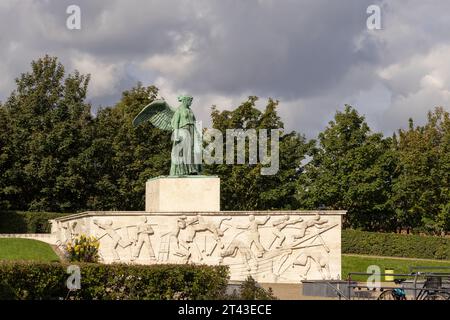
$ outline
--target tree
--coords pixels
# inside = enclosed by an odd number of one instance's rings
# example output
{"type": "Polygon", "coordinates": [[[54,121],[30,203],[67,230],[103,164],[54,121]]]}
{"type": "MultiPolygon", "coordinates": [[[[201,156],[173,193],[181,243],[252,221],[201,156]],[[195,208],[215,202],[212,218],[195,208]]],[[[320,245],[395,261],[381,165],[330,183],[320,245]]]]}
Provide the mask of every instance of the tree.
{"type": "Polygon", "coordinates": [[[393,182],[393,195],[390,200],[391,204],[395,209],[400,229],[416,229],[427,232],[438,234],[450,229],[450,115],[441,108],[437,108],[434,112],[428,112],[428,122],[423,126],[415,127],[411,118],[409,130],[400,130],[396,149],[399,159],[398,165],[396,169],[399,174],[393,182]]]}
{"type": "Polygon", "coordinates": [[[8,188],[6,171],[12,166],[11,160],[9,156],[10,152],[9,148],[11,147],[10,138],[11,132],[11,128],[9,115],[4,107],[0,104],[0,163],[0,209],[3,208],[9,209],[11,207],[11,203],[8,199],[8,195],[10,191],[8,188]]]}
{"type": "MultiPolygon", "coordinates": [[[[279,171],[274,175],[261,175],[261,163],[250,165],[247,156],[245,164],[239,164],[227,165],[224,158],[223,164],[214,164],[205,166],[205,174],[217,174],[221,179],[221,201],[223,210],[257,210],[280,209],[294,209],[298,207],[295,195],[295,182],[308,147],[306,139],[294,132],[285,133],[283,129],[284,125],[277,114],[276,109],[279,102],[269,99],[264,111],[259,110],[254,106],[258,98],[251,96],[237,108],[231,112],[227,110],[220,112],[214,106],[211,113],[213,128],[220,130],[225,138],[227,129],[281,129],[279,145],[279,171]]],[[[246,144],[246,153],[248,156],[248,144],[246,144]]],[[[270,138],[268,144],[270,145],[270,138]]]]}
{"type": "Polygon", "coordinates": [[[123,93],[122,99],[116,106],[98,111],[96,119],[91,116],[91,106],[85,103],[89,80],[89,75],[81,75],[77,71],[66,76],[64,68],[55,57],[46,56],[31,63],[32,71],[23,74],[16,80],[17,86],[4,105],[0,107],[0,122],[2,129],[0,136],[0,166],[1,170],[0,193],[0,204],[3,208],[21,210],[71,212],[89,209],[111,209],[132,210],[143,209],[145,181],[149,178],[168,173],[170,161],[170,135],[164,133],[148,124],[136,128],[132,128],[132,120],[143,107],[156,97],[157,90],[154,86],[145,88],[140,85],[123,93]]]}
{"type": "Polygon", "coordinates": [[[346,105],[344,112],[337,112],[334,119],[323,132],[319,134],[318,145],[310,149],[311,160],[304,168],[305,172],[300,177],[298,181],[298,200],[305,207],[311,209],[317,209],[321,207],[336,210],[349,210],[344,219],[344,225],[356,228],[362,228],[370,230],[387,230],[395,228],[392,212],[387,202],[391,192],[392,173],[395,163],[395,156],[391,149],[392,139],[384,139],[381,134],[373,134],[362,116],[350,106],[346,105]]]}
{"type": "Polygon", "coordinates": [[[77,72],[70,74],[66,77],[64,67],[53,57],[46,56],[31,63],[32,68],[31,72],[23,73],[16,81],[17,87],[9,97],[4,106],[10,126],[8,130],[9,139],[8,144],[2,151],[2,158],[7,158],[9,164],[2,176],[3,185],[0,193],[11,208],[17,209],[42,211],[46,210],[59,211],[73,211],[82,207],[86,195],[84,191],[84,179],[78,168],[83,165],[77,159],[77,155],[88,146],[89,140],[86,134],[91,121],[90,106],[85,103],[89,76],[81,75],[77,72]]]}
{"type": "Polygon", "coordinates": [[[124,92],[121,100],[113,107],[100,110],[95,121],[95,136],[90,147],[83,152],[85,162],[89,163],[91,175],[90,177],[91,183],[95,186],[88,203],[89,208],[100,210],[112,209],[119,210],[144,210],[145,183],[148,179],[162,175],[167,175],[170,167],[170,155],[171,145],[170,134],[153,127],[150,123],[146,123],[136,128],[132,127],[132,120],[140,112],[142,108],[156,98],[158,90],[155,86],[145,87],[139,84],[134,88],[124,92]]]}

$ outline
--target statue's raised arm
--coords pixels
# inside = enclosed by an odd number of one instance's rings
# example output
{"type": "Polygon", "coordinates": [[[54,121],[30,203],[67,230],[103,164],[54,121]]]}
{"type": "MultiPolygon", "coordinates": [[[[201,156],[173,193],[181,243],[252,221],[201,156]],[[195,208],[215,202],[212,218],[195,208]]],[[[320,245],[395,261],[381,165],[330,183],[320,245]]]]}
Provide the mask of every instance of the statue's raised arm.
{"type": "Polygon", "coordinates": [[[171,131],[173,130],[171,123],[171,121],[175,112],[168,104],[165,100],[155,100],[143,108],[141,112],[137,115],[133,121],[133,124],[135,127],[146,121],[150,121],[154,126],[162,130],[171,131]]]}

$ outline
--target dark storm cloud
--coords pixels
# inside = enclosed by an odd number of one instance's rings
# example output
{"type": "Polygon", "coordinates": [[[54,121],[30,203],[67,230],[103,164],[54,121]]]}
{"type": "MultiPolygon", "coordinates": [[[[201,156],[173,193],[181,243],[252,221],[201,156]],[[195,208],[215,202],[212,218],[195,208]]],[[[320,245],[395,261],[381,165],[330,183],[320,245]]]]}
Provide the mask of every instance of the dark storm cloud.
{"type": "MultiPolygon", "coordinates": [[[[103,1],[95,0],[82,0],[75,3],[82,9],[82,30],[74,32],[61,27],[60,33],[67,36],[60,39],[48,39],[53,41],[57,40],[59,46],[67,46],[87,53],[104,57],[127,58],[145,57],[153,54],[173,51],[177,45],[177,40],[173,35],[182,35],[189,32],[200,34],[207,31],[208,25],[201,26],[199,19],[192,19],[192,8],[187,1],[178,1],[168,0],[164,1],[122,0],[103,1]]],[[[55,25],[65,26],[66,16],[65,11],[67,6],[75,2],[71,0],[51,0],[40,8],[55,17],[55,25]]]]}
{"type": "Polygon", "coordinates": [[[315,95],[337,83],[348,70],[349,66],[362,62],[369,63],[375,62],[377,58],[376,52],[355,50],[354,38],[365,29],[366,9],[370,1],[309,1],[261,1],[257,4],[253,1],[220,1],[214,8],[214,12],[224,12],[213,17],[211,24],[215,33],[197,48],[197,61],[192,74],[180,80],[180,85],[199,91],[215,89],[219,93],[230,94],[241,93],[249,90],[260,95],[275,95],[280,98],[293,99],[315,95]]]}
{"type": "Polygon", "coordinates": [[[450,2],[446,0],[421,1],[417,0],[388,1],[384,0],[229,0],[225,1],[197,0],[103,0],[1,0],[0,5],[1,46],[0,57],[0,99],[4,100],[14,87],[14,78],[28,70],[31,61],[47,53],[59,57],[69,71],[77,69],[84,73],[91,73],[90,100],[95,105],[110,105],[119,99],[122,91],[128,89],[138,81],[148,84],[158,83],[165,96],[173,97],[180,92],[189,92],[195,96],[201,119],[207,120],[210,104],[217,104],[219,108],[233,107],[248,95],[257,95],[264,99],[270,96],[281,101],[280,111],[288,127],[313,136],[324,127],[336,110],[351,102],[367,115],[368,121],[375,129],[387,132],[403,125],[405,117],[412,116],[423,120],[428,110],[438,104],[448,106],[450,102],[450,67],[447,57],[450,53],[450,22],[446,14],[450,9],[450,2]],[[381,4],[383,30],[369,32],[366,27],[367,7],[372,4],[381,4]],[[82,13],[82,29],[73,31],[66,29],[66,7],[72,4],[80,5],[82,13]]]}

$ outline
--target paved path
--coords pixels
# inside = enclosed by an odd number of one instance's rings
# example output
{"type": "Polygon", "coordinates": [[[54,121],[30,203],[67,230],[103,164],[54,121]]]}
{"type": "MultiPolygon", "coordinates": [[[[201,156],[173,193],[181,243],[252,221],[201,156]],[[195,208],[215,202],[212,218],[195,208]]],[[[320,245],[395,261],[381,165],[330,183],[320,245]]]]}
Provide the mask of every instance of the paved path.
{"type": "Polygon", "coordinates": [[[301,283],[297,284],[286,284],[264,283],[259,284],[265,289],[272,288],[274,296],[281,300],[339,300],[338,296],[334,298],[332,297],[322,297],[304,296],[302,292],[303,292],[303,288],[301,283]]]}

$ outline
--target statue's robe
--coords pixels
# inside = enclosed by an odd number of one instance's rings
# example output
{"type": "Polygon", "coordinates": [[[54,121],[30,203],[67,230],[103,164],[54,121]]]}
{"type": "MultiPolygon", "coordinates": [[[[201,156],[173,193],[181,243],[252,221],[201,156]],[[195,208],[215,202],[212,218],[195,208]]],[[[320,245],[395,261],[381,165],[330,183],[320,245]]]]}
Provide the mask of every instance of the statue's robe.
{"type": "Polygon", "coordinates": [[[200,174],[201,170],[201,157],[198,161],[198,157],[199,143],[201,147],[201,141],[199,141],[199,135],[195,126],[196,120],[194,114],[191,109],[183,105],[181,105],[175,112],[172,118],[171,123],[173,130],[173,134],[172,138],[173,142],[172,153],[172,159],[170,173],[171,176],[190,175],[200,174]],[[196,158],[199,163],[196,163],[196,158]]]}

